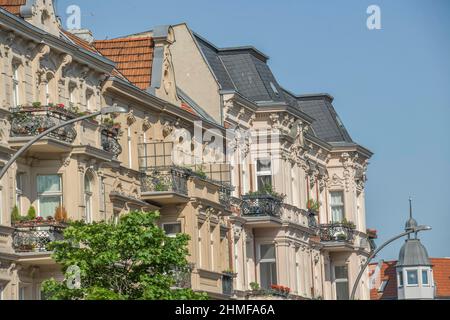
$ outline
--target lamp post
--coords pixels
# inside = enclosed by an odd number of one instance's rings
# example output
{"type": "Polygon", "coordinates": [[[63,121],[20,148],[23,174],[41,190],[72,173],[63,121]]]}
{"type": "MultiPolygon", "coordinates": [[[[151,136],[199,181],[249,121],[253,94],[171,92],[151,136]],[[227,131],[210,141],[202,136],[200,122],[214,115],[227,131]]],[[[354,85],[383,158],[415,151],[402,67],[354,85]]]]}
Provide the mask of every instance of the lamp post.
{"type": "Polygon", "coordinates": [[[63,127],[71,124],[91,118],[100,115],[104,115],[114,113],[124,113],[129,112],[127,108],[114,105],[115,106],[110,106],[102,108],[101,110],[94,113],[76,118],[70,120],[57,125],[53,127],[48,129],[35,137],[25,144],[22,148],[17,151],[14,155],[5,165],[0,172],[0,181],[3,177],[7,171],[14,162],[29,148],[35,143],[50,133],[63,127]]]}
{"type": "Polygon", "coordinates": [[[354,300],[355,295],[358,284],[361,279],[364,272],[367,267],[370,263],[373,258],[384,248],[391,243],[398,239],[411,234],[413,233],[417,233],[421,231],[424,231],[431,230],[431,226],[425,226],[421,226],[413,227],[408,229],[404,232],[390,239],[384,243],[376,250],[369,256],[366,262],[362,267],[359,273],[353,286],[350,298],[350,300],[354,300]]]}

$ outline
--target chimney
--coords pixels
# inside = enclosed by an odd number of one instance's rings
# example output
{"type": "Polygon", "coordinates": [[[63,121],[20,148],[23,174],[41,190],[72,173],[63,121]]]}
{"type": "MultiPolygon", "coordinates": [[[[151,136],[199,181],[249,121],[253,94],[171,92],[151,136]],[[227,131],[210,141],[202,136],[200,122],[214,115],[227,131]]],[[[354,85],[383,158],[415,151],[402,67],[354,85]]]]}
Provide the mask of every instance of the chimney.
{"type": "Polygon", "coordinates": [[[94,40],[94,38],[92,32],[88,29],[71,29],[67,31],[82,39],[86,41],[90,44],[92,44],[94,40]]]}

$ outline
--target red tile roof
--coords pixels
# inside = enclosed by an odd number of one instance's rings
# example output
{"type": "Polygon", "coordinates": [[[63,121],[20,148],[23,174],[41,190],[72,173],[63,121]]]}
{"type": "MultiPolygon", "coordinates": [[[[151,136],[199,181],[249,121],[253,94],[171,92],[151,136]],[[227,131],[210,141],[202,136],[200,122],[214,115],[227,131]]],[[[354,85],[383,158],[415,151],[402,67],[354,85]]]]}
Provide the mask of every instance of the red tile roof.
{"type": "MultiPolygon", "coordinates": [[[[395,268],[397,261],[385,261],[382,266],[379,278],[374,287],[370,292],[371,300],[397,299],[397,283],[396,268],[395,268]],[[382,281],[388,281],[386,286],[383,292],[378,292],[378,290],[382,281]]],[[[430,260],[433,267],[433,275],[436,288],[436,298],[450,298],[450,258],[431,258],[430,260]]],[[[378,264],[375,263],[370,265],[370,275],[373,274],[378,264]]]]}
{"type": "Polygon", "coordinates": [[[18,15],[20,15],[20,8],[21,6],[26,4],[26,0],[0,0],[0,7],[1,7],[6,10],[13,14],[18,15]]]}
{"type": "Polygon", "coordinates": [[[96,48],[91,44],[88,42],[69,32],[65,30],[61,29],[61,32],[70,39],[73,43],[82,48],[88,51],[98,54],[100,54],[96,48]]]}
{"type": "Polygon", "coordinates": [[[132,83],[140,89],[145,90],[149,88],[151,84],[151,79],[153,59],[154,45],[152,38],[147,36],[142,37],[130,38],[122,38],[107,40],[95,41],[94,44],[95,48],[103,55],[117,64],[118,71],[128,79],[132,83]]]}

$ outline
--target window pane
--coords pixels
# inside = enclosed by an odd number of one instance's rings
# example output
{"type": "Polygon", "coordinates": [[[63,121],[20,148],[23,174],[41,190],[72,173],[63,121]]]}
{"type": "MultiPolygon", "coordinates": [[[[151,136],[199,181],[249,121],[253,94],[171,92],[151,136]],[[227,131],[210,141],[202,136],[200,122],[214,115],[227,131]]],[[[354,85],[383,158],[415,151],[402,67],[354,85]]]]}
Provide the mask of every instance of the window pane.
{"type": "Polygon", "coordinates": [[[331,205],[334,206],[342,206],[344,204],[343,201],[343,194],[340,190],[339,192],[332,192],[330,193],[331,197],[331,205]]]}
{"type": "Polygon", "coordinates": [[[265,289],[269,289],[272,285],[277,283],[276,272],[276,263],[272,262],[267,262],[265,263],[260,263],[260,266],[261,288],[265,289]]]}
{"type": "Polygon", "coordinates": [[[272,244],[269,244],[265,245],[261,245],[260,248],[260,260],[268,260],[275,259],[275,246],[272,244]]]}
{"type": "Polygon", "coordinates": [[[427,285],[429,284],[428,277],[428,272],[427,270],[423,270],[422,273],[422,284],[427,285]]]}
{"type": "Polygon", "coordinates": [[[271,160],[258,160],[257,163],[257,170],[258,172],[271,171],[271,160]]]}
{"type": "Polygon", "coordinates": [[[48,175],[44,176],[37,176],[38,193],[53,192],[60,192],[61,190],[61,180],[59,175],[48,175]]]}
{"type": "Polygon", "coordinates": [[[336,294],[337,300],[349,300],[349,291],[348,282],[339,282],[337,283],[336,284],[336,294]]]}
{"type": "Polygon", "coordinates": [[[342,222],[344,217],[343,207],[333,207],[331,208],[332,214],[332,221],[335,222],[342,222]]]}
{"type": "Polygon", "coordinates": [[[417,285],[418,283],[418,277],[417,270],[412,270],[414,271],[407,271],[407,283],[410,285],[417,285]]]}
{"type": "Polygon", "coordinates": [[[338,279],[348,279],[348,270],[347,266],[336,266],[335,269],[335,278],[338,279]]]}
{"type": "Polygon", "coordinates": [[[179,233],[181,233],[181,223],[176,223],[172,224],[164,224],[163,226],[164,232],[165,230],[166,235],[175,235],[179,233]]]}
{"type": "Polygon", "coordinates": [[[399,284],[399,286],[403,286],[403,274],[402,272],[398,272],[399,284]]]}
{"type": "Polygon", "coordinates": [[[259,191],[263,191],[267,189],[267,188],[272,186],[272,177],[268,175],[269,176],[259,176],[257,177],[258,185],[258,189],[259,191]]]}
{"type": "Polygon", "coordinates": [[[61,204],[61,196],[43,196],[39,197],[39,211],[38,213],[40,217],[54,216],[56,208],[60,206],[61,204]]]}

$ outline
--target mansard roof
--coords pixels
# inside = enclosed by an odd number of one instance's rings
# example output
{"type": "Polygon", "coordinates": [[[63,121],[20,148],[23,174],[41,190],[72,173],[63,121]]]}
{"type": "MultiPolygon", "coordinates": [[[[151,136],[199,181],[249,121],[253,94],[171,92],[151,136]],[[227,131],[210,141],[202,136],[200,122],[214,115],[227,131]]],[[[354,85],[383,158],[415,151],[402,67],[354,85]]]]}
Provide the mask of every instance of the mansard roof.
{"type": "Polygon", "coordinates": [[[280,86],[267,63],[268,57],[253,47],[218,48],[199,35],[195,34],[196,39],[202,52],[223,90],[230,90],[235,91],[252,101],[261,105],[267,105],[267,103],[282,103],[300,110],[315,120],[312,124],[311,134],[327,142],[338,142],[353,143],[351,137],[336,112],[332,104],[333,99],[329,94],[295,95],[280,86]]]}
{"type": "Polygon", "coordinates": [[[151,85],[154,46],[153,39],[148,36],[144,36],[140,37],[120,38],[109,40],[100,40],[94,41],[94,47],[103,55],[116,63],[118,71],[137,87],[143,90],[147,90],[151,85]]]}

